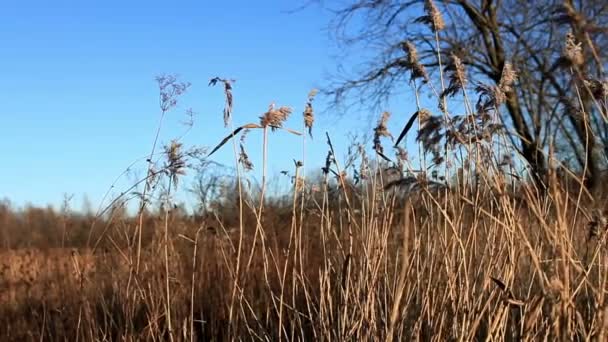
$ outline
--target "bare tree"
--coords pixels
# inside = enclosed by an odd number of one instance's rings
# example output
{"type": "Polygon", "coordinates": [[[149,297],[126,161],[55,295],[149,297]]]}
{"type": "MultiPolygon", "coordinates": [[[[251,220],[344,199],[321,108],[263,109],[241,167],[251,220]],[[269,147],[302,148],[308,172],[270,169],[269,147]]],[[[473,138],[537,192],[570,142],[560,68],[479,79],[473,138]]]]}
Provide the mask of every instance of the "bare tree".
{"type": "Polygon", "coordinates": [[[352,75],[344,76],[343,70],[324,91],[339,105],[353,98],[379,103],[391,96],[410,79],[411,66],[402,49],[403,43],[408,42],[417,46],[419,61],[433,74],[445,66],[451,54],[459,57],[468,68],[471,87],[483,83],[492,83],[498,86],[505,63],[513,63],[518,75],[517,83],[506,95],[502,120],[509,129],[512,142],[540,180],[546,171],[546,147],[553,140],[564,160],[573,155],[570,166],[582,173],[587,187],[593,187],[597,181],[600,169],[606,162],[608,131],[606,123],[606,82],[602,82],[608,45],[607,30],[600,25],[608,21],[608,3],[604,0],[550,0],[540,1],[518,0],[453,0],[437,1],[437,5],[428,0],[355,0],[338,9],[332,25],[338,41],[347,53],[359,51],[363,48],[380,52],[352,75]],[[440,12],[443,28],[421,23],[432,24],[432,8],[440,12]]]}
{"type": "Polygon", "coordinates": [[[195,174],[194,179],[188,190],[195,198],[197,202],[196,215],[204,215],[207,211],[209,206],[209,202],[217,196],[220,191],[224,181],[225,167],[208,159],[200,159],[198,165],[194,166],[195,174]]]}

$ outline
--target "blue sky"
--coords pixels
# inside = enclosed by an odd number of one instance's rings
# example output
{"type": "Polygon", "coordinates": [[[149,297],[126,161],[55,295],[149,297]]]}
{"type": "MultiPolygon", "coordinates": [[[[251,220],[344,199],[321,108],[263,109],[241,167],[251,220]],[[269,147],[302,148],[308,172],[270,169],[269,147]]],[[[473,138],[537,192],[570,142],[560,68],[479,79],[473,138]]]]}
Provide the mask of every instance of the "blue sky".
{"type": "MultiPolygon", "coordinates": [[[[116,177],[135,160],[149,152],[158,120],[158,90],[153,78],[161,73],[174,73],[193,84],[188,93],[181,99],[179,107],[168,116],[161,133],[161,142],[167,142],[184,131],[185,110],[190,107],[197,113],[194,126],[183,141],[187,145],[213,146],[226,135],[221,116],[224,101],[222,89],[207,87],[208,80],[215,76],[234,78],[234,124],[256,122],[271,102],[294,107],[294,113],[287,126],[301,129],[301,114],[308,91],[322,83],[327,72],[335,70],[334,45],[325,29],[332,15],[315,6],[291,13],[300,3],[287,1],[115,1],[52,1],[4,0],[0,5],[0,39],[2,46],[0,69],[0,149],[3,161],[0,170],[0,198],[8,198],[15,206],[60,204],[64,193],[74,195],[76,208],[85,193],[96,206],[116,177]]],[[[326,150],[324,132],[329,129],[340,151],[346,150],[346,133],[369,127],[370,123],[352,119],[366,117],[356,114],[340,118],[326,111],[324,116],[317,116],[314,141],[309,147],[310,167],[321,165],[326,150]]],[[[283,134],[272,134],[270,144],[270,176],[290,167],[293,159],[301,157],[301,139],[283,134]]],[[[250,157],[260,167],[259,139],[252,133],[248,141],[250,157]]],[[[213,157],[220,163],[232,164],[232,149],[228,146],[213,157]]],[[[116,185],[118,190],[128,185],[130,179],[124,179],[116,185]]],[[[411,113],[410,109],[403,108],[402,113],[411,113]]]]}

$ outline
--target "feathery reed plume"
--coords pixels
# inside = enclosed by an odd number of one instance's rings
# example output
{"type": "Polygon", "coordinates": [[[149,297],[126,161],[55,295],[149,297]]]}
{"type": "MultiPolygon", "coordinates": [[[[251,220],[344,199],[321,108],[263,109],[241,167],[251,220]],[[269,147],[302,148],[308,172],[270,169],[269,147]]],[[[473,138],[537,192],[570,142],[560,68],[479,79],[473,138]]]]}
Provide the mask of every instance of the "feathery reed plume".
{"type": "Polygon", "coordinates": [[[240,143],[243,144],[245,143],[245,140],[250,131],[250,128],[245,128],[242,133],[240,139],[240,143]]]}
{"type": "Polygon", "coordinates": [[[287,120],[292,111],[292,109],[286,106],[282,106],[276,109],[274,103],[269,106],[269,110],[263,114],[260,118],[260,124],[262,127],[266,127],[270,126],[273,131],[277,128],[282,128],[283,123],[287,120]]]}
{"type": "Polygon", "coordinates": [[[392,135],[389,131],[387,127],[387,122],[390,117],[390,113],[385,111],[379,120],[377,125],[374,129],[374,138],[373,142],[374,144],[373,149],[379,153],[383,153],[383,148],[380,139],[382,137],[390,137],[392,140],[392,135]]]}
{"type": "Polygon", "coordinates": [[[440,151],[440,143],[443,137],[443,120],[440,116],[430,115],[430,112],[421,110],[418,115],[420,116],[421,126],[416,139],[417,141],[421,142],[424,150],[433,154],[433,159],[435,164],[441,164],[443,161],[440,151]]]}
{"type": "Polygon", "coordinates": [[[459,90],[464,89],[467,83],[466,71],[464,65],[459,57],[452,53],[451,58],[451,63],[446,66],[445,71],[449,74],[449,78],[450,82],[448,87],[442,92],[441,97],[444,98],[450,96],[454,96],[459,90]]]}
{"type": "Polygon", "coordinates": [[[428,25],[433,32],[437,32],[443,30],[445,27],[445,23],[443,19],[442,14],[436,6],[433,0],[425,0],[424,4],[424,8],[426,15],[417,18],[415,22],[422,23],[428,25]]]}
{"type": "Polygon", "coordinates": [[[240,145],[239,162],[242,166],[244,170],[248,171],[253,170],[254,165],[253,164],[250,160],[245,150],[243,143],[240,144],[240,145]]]}
{"type": "MultiPolygon", "coordinates": [[[[276,129],[283,129],[294,135],[301,135],[302,133],[291,129],[282,127],[283,122],[285,121],[291,112],[290,107],[281,107],[277,109],[274,109],[274,104],[272,104],[267,112],[260,117],[260,124],[250,123],[244,125],[236,128],[233,132],[228,135],[214,148],[211,151],[207,156],[211,156],[231,139],[245,129],[246,134],[250,129],[264,129],[270,126],[273,131],[276,129]]],[[[242,141],[244,138],[241,138],[241,143],[242,141]]]]}
{"type": "Polygon", "coordinates": [[[178,79],[176,75],[161,75],[156,77],[160,92],[160,107],[163,112],[168,112],[169,110],[177,105],[177,99],[180,95],[184,94],[191,85],[189,82],[178,82],[178,79]]]}
{"type": "Polygon", "coordinates": [[[369,162],[365,148],[363,145],[359,144],[358,146],[358,150],[361,160],[358,172],[358,178],[364,180],[368,178],[368,174],[370,170],[369,167],[369,162]]]}
{"type": "Polygon", "coordinates": [[[401,49],[405,52],[407,61],[406,59],[407,68],[409,68],[411,73],[410,82],[418,78],[423,78],[424,83],[426,83],[430,80],[427,72],[424,66],[419,62],[418,57],[417,50],[413,43],[406,41],[401,44],[401,49]]]}
{"type": "Polygon", "coordinates": [[[581,66],[584,62],[584,58],[583,56],[581,43],[576,41],[575,35],[571,32],[567,32],[565,40],[565,44],[563,52],[565,59],[571,63],[575,67],[581,66]]]}
{"type": "Polygon", "coordinates": [[[182,143],[175,140],[172,140],[170,144],[165,146],[164,150],[166,157],[166,162],[165,169],[171,179],[174,186],[177,187],[178,181],[178,175],[185,175],[185,166],[186,168],[185,156],[182,150],[182,143]]]}
{"type": "Polygon", "coordinates": [[[499,82],[497,86],[493,86],[485,84],[479,84],[476,88],[476,90],[480,95],[476,106],[477,108],[478,115],[487,115],[488,111],[500,107],[506,100],[506,94],[512,91],[514,82],[517,78],[517,75],[510,62],[505,62],[499,82]]]}
{"type": "Polygon", "coordinates": [[[224,91],[226,100],[225,101],[225,105],[223,113],[224,117],[224,124],[226,128],[230,121],[233,106],[232,83],[236,82],[233,80],[223,79],[219,77],[214,77],[209,82],[209,86],[215,86],[219,82],[223,83],[224,87],[224,91]]]}
{"type": "Polygon", "coordinates": [[[513,68],[512,64],[508,62],[505,62],[502,72],[498,87],[499,94],[496,95],[496,98],[502,100],[497,102],[500,104],[503,103],[506,98],[506,94],[512,91],[512,87],[517,77],[517,75],[513,68]]]}
{"type": "Polygon", "coordinates": [[[407,150],[399,146],[395,147],[395,150],[396,148],[395,154],[398,160],[402,161],[404,162],[408,160],[408,155],[407,150]]]}
{"type": "Polygon", "coordinates": [[[314,112],[313,108],[312,103],[318,91],[317,89],[313,89],[309,92],[307,102],[303,114],[305,127],[308,128],[308,131],[311,138],[312,138],[312,131],[314,120],[314,112]]]}
{"type": "MultiPolygon", "coordinates": [[[[304,178],[300,175],[296,175],[298,176],[292,176],[291,181],[294,186],[294,191],[298,192],[302,192],[304,190],[305,186],[305,182],[304,178]]],[[[296,163],[296,167],[301,167],[299,166],[297,166],[298,164],[297,165],[296,163]]]]}
{"type": "Polygon", "coordinates": [[[397,167],[398,165],[399,170],[403,171],[405,164],[408,160],[408,155],[407,151],[403,148],[399,146],[395,146],[395,154],[397,162],[397,167]]]}
{"type": "Polygon", "coordinates": [[[428,121],[431,117],[432,115],[430,111],[426,109],[422,109],[416,112],[419,117],[421,127],[422,126],[424,126],[428,121]]]}
{"type": "Polygon", "coordinates": [[[418,64],[419,62],[418,57],[417,50],[414,44],[410,41],[406,41],[401,44],[402,49],[406,54],[407,59],[407,63],[410,65],[418,64]]]}

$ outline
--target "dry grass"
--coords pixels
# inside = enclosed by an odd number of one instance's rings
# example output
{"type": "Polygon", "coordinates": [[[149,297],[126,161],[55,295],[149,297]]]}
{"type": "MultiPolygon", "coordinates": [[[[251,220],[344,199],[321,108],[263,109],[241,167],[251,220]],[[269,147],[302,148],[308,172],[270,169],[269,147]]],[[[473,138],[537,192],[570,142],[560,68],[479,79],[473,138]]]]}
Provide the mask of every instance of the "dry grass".
{"type": "MultiPolygon", "coordinates": [[[[255,211],[244,217],[243,258],[238,278],[234,273],[238,258],[239,231],[223,226],[223,217],[195,223],[183,216],[170,217],[169,278],[174,339],[225,340],[241,337],[295,340],[326,339],[351,340],[470,339],[511,340],[567,337],[571,339],[599,338],[604,332],[606,271],[605,226],[598,227],[595,238],[584,228],[593,222],[580,213],[574,217],[576,207],[564,188],[539,197],[530,186],[517,190],[522,199],[482,189],[465,198],[454,189],[448,193],[420,190],[403,201],[385,191],[374,191],[350,198],[350,210],[343,193],[329,203],[331,191],[309,195],[300,209],[297,195],[294,207],[265,204],[260,235],[255,234],[258,219],[255,211]],[[236,298],[231,300],[232,287],[237,285],[236,298]],[[448,207],[441,205],[447,197],[448,207]]],[[[150,340],[169,338],[165,313],[164,292],[166,277],[161,233],[144,248],[139,275],[127,266],[136,256],[135,250],[103,250],[29,249],[5,251],[2,256],[2,309],[3,340],[39,339],[150,340]]],[[[135,220],[113,223],[118,230],[135,220]]],[[[156,229],[162,233],[164,221],[159,217],[156,229]]]]}

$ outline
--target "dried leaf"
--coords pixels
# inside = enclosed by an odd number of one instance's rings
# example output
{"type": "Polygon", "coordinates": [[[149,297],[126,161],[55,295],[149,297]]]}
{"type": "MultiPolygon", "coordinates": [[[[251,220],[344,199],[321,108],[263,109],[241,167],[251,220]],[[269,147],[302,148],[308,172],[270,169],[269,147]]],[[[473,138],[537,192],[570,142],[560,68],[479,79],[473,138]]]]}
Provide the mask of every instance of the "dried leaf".
{"type": "Polygon", "coordinates": [[[394,145],[396,147],[398,146],[401,141],[406,135],[413,125],[413,124],[418,116],[419,112],[420,111],[416,111],[410,118],[406,124],[404,128],[398,137],[394,145]]]}
{"type": "Polygon", "coordinates": [[[209,156],[210,156],[214,153],[232,138],[238,134],[241,130],[246,129],[258,128],[262,128],[261,126],[253,123],[250,123],[245,125],[241,126],[236,129],[230,134],[223,139],[208,155],[209,156]]]}

